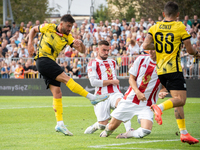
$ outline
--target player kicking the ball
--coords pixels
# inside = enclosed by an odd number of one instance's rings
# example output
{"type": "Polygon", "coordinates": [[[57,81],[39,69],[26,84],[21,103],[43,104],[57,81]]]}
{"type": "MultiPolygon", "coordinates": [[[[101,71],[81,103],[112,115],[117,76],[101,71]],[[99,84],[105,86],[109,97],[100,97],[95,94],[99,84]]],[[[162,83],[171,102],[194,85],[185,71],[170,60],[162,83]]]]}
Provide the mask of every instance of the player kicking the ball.
{"type": "Polygon", "coordinates": [[[155,104],[158,98],[158,92],[160,97],[160,98],[164,98],[168,93],[167,93],[165,88],[162,89],[162,85],[161,85],[157,75],[156,68],[156,52],[154,51],[150,51],[149,54],[151,55],[144,55],[138,56],[131,68],[130,68],[129,72],[130,76],[129,79],[129,83],[130,85],[123,98],[119,103],[117,108],[111,114],[112,118],[110,122],[106,127],[106,128],[100,135],[100,137],[106,137],[110,135],[121,123],[121,122],[125,122],[131,120],[135,114],[138,118],[138,121],[141,125],[141,127],[136,130],[131,129],[125,133],[119,135],[115,138],[131,138],[129,137],[141,138],[146,136],[150,134],[152,129],[153,121],[153,113],[150,109],[151,104],[155,104]]]}
{"type": "Polygon", "coordinates": [[[93,105],[108,98],[108,95],[104,95],[98,96],[91,94],[88,92],[71,78],[65,74],[61,68],[55,61],[60,52],[64,49],[67,44],[73,47],[79,51],[79,52],[84,53],[85,51],[85,47],[81,41],[73,38],[70,32],[75,21],[71,15],[65,15],[61,17],[61,21],[59,25],[51,24],[43,24],[39,26],[36,26],[30,30],[28,48],[30,57],[32,57],[34,52],[33,43],[33,38],[37,32],[41,32],[42,34],[40,41],[39,47],[37,53],[35,57],[37,69],[44,78],[47,88],[51,88],[50,89],[53,95],[53,108],[55,112],[57,123],[55,129],[57,132],[61,132],[66,135],[73,135],[65,126],[63,120],[62,94],[60,85],[62,81],[71,91],[89,99],[93,105]]]}
{"type": "MultiPolygon", "coordinates": [[[[123,95],[119,89],[119,81],[116,76],[116,62],[112,59],[108,59],[109,48],[109,44],[107,41],[103,40],[98,43],[98,55],[96,59],[88,63],[88,75],[91,85],[95,87],[95,95],[109,94],[110,95],[108,99],[95,105],[94,108],[95,114],[97,118],[97,122],[91,126],[90,126],[86,129],[84,133],[87,134],[91,134],[98,130],[98,129],[103,130],[104,130],[106,125],[107,125],[110,118],[110,110],[116,108],[123,95]]],[[[131,123],[130,121],[124,124],[127,131],[131,128],[131,123]]]]}
{"type": "Polygon", "coordinates": [[[183,76],[180,60],[181,42],[183,41],[188,53],[197,57],[199,57],[200,55],[197,50],[192,48],[190,40],[191,36],[187,31],[185,25],[181,22],[177,22],[176,19],[179,15],[179,10],[178,5],[174,2],[168,2],[164,8],[163,16],[165,17],[164,21],[158,23],[150,28],[147,36],[143,44],[144,49],[152,50],[156,49],[157,69],[158,76],[161,82],[171,94],[172,98],[169,99],[158,105],[152,105],[152,109],[155,115],[155,119],[160,126],[162,124],[162,120],[161,116],[163,111],[169,109],[174,108],[175,112],[175,115],[179,129],[181,134],[180,138],[182,142],[186,142],[190,144],[194,144],[200,142],[194,138],[187,132],[185,124],[184,112],[183,107],[186,102],[186,83],[183,76]],[[151,43],[154,42],[154,44],[151,43]]]}

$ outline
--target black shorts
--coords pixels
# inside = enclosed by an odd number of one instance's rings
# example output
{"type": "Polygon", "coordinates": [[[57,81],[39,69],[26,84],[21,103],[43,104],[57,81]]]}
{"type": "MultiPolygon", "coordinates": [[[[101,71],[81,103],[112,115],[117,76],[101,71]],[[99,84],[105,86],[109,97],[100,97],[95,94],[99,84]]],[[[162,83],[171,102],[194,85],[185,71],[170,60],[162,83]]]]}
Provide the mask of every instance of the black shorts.
{"type": "Polygon", "coordinates": [[[173,90],[186,90],[186,83],[182,72],[174,72],[176,73],[171,73],[162,75],[158,75],[160,81],[163,86],[165,86],[165,87],[168,91],[173,90]]]}
{"type": "Polygon", "coordinates": [[[49,84],[60,87],[61,83],[60,82],[55,80],[57,76],[61,74],[63,71],[63,70],[56,62],[51,59],[47,57],[41,57],[36,60],[36,66],[38,70],[43,77],[44,78],[47,89],[49,88],[49,84]]]}

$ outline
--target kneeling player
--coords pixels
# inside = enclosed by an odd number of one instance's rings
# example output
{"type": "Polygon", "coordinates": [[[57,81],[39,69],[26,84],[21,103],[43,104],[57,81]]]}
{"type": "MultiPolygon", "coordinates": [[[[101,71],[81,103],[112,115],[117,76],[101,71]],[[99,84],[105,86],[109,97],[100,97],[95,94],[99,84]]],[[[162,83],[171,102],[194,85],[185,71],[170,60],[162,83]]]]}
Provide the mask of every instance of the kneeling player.
{"type": "MultiPolygon", "coordinates": [[[[119,87],[119,81],[116,76],[116,72],[115,70],[116,66],[116,62],[115,61],[111,59],[106,59],[108,58],[109,48],[109,44],[108,42],[103,40],[98,43],[98,54],[97,58],[92,61],[88,64],[88,75],[90,82],[92,86],[95,86],[95,94],[97,95],[108,94],[110,95],[108,99],[104,101],[99,103],[95,106],[94,107],[95,114],[97,117],[97,122],[91,126],[90,126],[86,129],[84,133],[87,134],[91,134],[98,130],[98,129],[103,130],[104,130],[106,125],[107,125],[110,118],[110,111],[111,109],[115,109],[117,106],[119,101],[123,98],[123,94],[120,92],[119,87]]],[[[131,128],[131,124],[130,121],[125,124],[126,131],[127,129],[127,131],[131,128]]]]}
{"type": "Polygon", "coordinates": [[[156,102],[158,98],[158,92],[160,96],[160,98],[164,98],[167,94],[166,90],[162,89],[164,91],[159,93],[160,89],[161,91],[162,86],[158,78],[156,71],[156,55],[155,51],[150,51],[149,56],[147,55],[142,55],[138,57],[129,71],[130,75],[129,80],[130,86],[122,100],[119,103],[117,108],[113,111],[111,115],[112,117],[111,122],[107,125],[105,130],[100,134],[100,137],[106,137],[110,135],[121,123],[121,122],[125,122],[131,119],[136,115],[138,117],[138,121],[141,125],[141,127],[136,130],[131,129],[125,133],[118,135],[117,138],[128,138],[130,137],[141,138],[150,134],[152,129],[153,121],[153,113],[150,108],[150,106],[156,102]]]}

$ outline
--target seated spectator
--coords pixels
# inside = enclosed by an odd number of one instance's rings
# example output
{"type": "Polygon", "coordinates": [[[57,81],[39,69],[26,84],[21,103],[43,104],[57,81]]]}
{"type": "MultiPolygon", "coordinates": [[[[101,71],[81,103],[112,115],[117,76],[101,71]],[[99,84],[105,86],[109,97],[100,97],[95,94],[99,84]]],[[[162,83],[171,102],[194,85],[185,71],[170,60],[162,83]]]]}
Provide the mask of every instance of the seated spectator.
{"type": "Polygon", "coordinates": [[[11,36],[11,31],[8,31],[6,35],[6,39],[8,42],[9,45],[11,41],[10,42],[11,36]]]}
{"type": "Polygon", "coordinates": [[[120,21],[118,20],[120,19],[116,19],[115,22],[118,27],[122,26],[121,25],[120,21]]]}
{"type": "Polygon", "coordinates": [[[83,43],[85,46],[86,47],[90,47],[91,46],[93,42],[91,38],[90,39],[90,34],[87,34],[86,36],[86,40],[85,38],[83,43]]]}
{"type": "Polygon", "coordinates": [[[107,27],[104,27],[102,34],[101,32],[102,39],[106,40],[107,36],[109,36],[109,32],[107,27]]]}
{"type": "Polygon", "coordinates": [[[125,45],[123,41],[120,41],[118,49],[119,54],[122,55],[124,50],[126,51],[126,47],[123,45],[125,45]]]}
{"type": "Polygon", "coordinates": [[[147,31],[145,30],[140,34],[140,38],[139,38],[135,41],[139,42],[140,40],[143,41],[144,41],[145,37],[144,34],[145,36],[144,31],[147,31]]]}
{"type": "Polygon", "coordinates": [[[10,71],[10,67],[8,66],[6,62],[5,62],[2,68],[1,69],[1,77],[2,79],[9,78],[10,71]]]}
{"type": "Polygon", "coordinates": [[[161,15],[160,17],[159,15],[158,20],[158,21],[162,21],[163,20],[161,15]]]}
{"type": "Polygon", "coordinates": [[[118,42],[117,34],[113,34],[113,39],[111,40],[111,44],[112,46],[115,42],[118,46],[119,40],[118,42]]]}
{"type": "Polygon", "coordinates": [[[15,78],[15,77],[14,73],[16,69],[18,66],[16,63],[16,61],[12,61],[11,64],[10,74],[10,78],[15,78]]]}
{"type": "Polygon", "coordinates": [[[131,33],[129,34],[128,35],[126,39],[126,45],[128,46],[132,38],[132,34],[131,33]]]}
{"type": "Polygon", "coordinates": [[[1,46],[2,44],[2,54],[5,58],[5,56],[8,51],[7,47],[6,49],[7,41],[7,40],[3,42],[2,42],[1,46]]]}
{"type": "Polygon", "coordinates": [[[200,20],[198,20],[198,16],[196,15],[194,15],[194,19],[192,23],[192,28],[197,27],[199,30],[200,28],[200,20]]]}
{"type": "Polygon", "coordinates": [[[73,69],[72,67],[73,77],[78,77],[79,76],[79,72],[81,68],[76,66],[78,65],[75,63],[73,63],[73,69]]]}
{"type": "Polygon", "coordinates": [[[69,73],[72,77],[73,75],[72,68],[71,68],[69,64],[68,66],[68,61],[65,61],[63,64],[63,70],[67,73],[69,73]]]}
{"type": "Polygon", "coordinates": [[[15,71],[14,74],[16,79],[24,79],[24,69],[21,63],[19,62],[18,61],[18,66],[15,71]]]}
{"type": "Polygon", "coordinates": [[[92,48],[92,52],[94,53],[94,57],[97,57],[97,46],[94,45],[92,48]]]}
{"type": "Polygon", "coordinates": [[[25,29],[24,22],[21,22],[20,25],[19,29],[20,33],[24,34],[25,33],[25,29]]]}
{"type": "Polygon", "coordinates": [[[191,26],[189,27],[192,27],[192,23],[189,19],[188,15],[187,14],[184,18],[185,21],[187,21],[187,24],[191,26]]]}
{"type": "Polygon", "coordinates": [[[192,37],[190,39],[192,45],[195,44],[196,44],[197,40],[196,32],[193,32],[191,33],[192,37]]]}
{"type": "Polygon", "coordinates": [[[187,55],[187,75],[185,76],[189,76],[190,80],[192,77],[194,65],[193,63],[194,61],[193,55],[189,55],[188,57],[187,55]]]}
{"type": "Polygon", "coordinates": [[[92,25],[93,24],[95,25],[93,25],[95,29],[97,28],[97,24],[95,23],[95,19],[93,17],[91,20],[92,25]]]}
{"type": "Polygon", "coordinates": [[[135,26],[139,26],[137,22],[135,22],[135,18],[131,18],[131,22],[133,23],[133,28],[135,26]]]}
{"type": "Polygon", "coordinates": [[[5,34],[9,31],[11,30],[11,26],[9,25],[9,21],[7,20],[6,19],[5,24],[2,29],[2,33],[6,33],[5,34]]]}
{"type": "Polygon", "coordinates": [[[21,48],[19,55],[19,58],[28,58],[28,54],[29,55],[25,50],[25,48],[21,48]]]}
{"type": "Polygon", "coordinates": [[[129,45],[128,46],[127,55],[131,55],[130,56],[134,55],[138,55],[139,53],[139,47],[137,43],[133,40],[131,40],[129,45]]]}
{"type": "Polygon", "coordinates": [[[12,23],[11,32],[12,37],[18,29],[18,28],[15,23],[15,22],[12,23]]]}
{"type": "Polygon", "coordinates": [[[111,49],[111,56],[117,56],[118,52],[118,51],[112,44],[110,51],[111,49]]]}
{"type": "Polygon", "coordinates": [[[120,34],[121,34],[121,30],[118,25],[115,25],[115,30],[112,31],[113,32],[113,34],[117,34],[117,37],[119,37],[120,34]],[[113,32],[114,31],[114,32],[113,32]]]}
{"type": "Polygon", "coordinates": [[[98,44],[96,38],[97,37],[93,37],[93,42],[91,46],[98,46],[98,44]]]}
{"type": "Polygon", "coordinates": [[[10,65],[11,63],[11,58],[10,58],[8,53],[6,53],[4,60],[6,64],[7,62],[7,65],[10,65]]]}
{"type": "Polygon", "coordinates": [[[99,35],[101,35],[102,34],[101,29],[100,27],[97,27],[97,32],[94,33],[94,37],[95,37],[98,42],[99,40],[99,35]]]}
{"type": "Polygon", "coordinates": [[[94,33],[93,34],[96,32],[96,28],[94,28],[94,24],[92,22],[89,27],[89,28],[90,33],[94,33]]]}
{"type": "Polygon", "coordinates": [[[32,78],[30,77],[29,76],[32,71],[32,69],[28,61],[24,64],[26,65],[22,68],[24,68],[24,74],[25,78],[32,78]]]}
{"type": "Polygon", "coordinates": [[[16,61],[17,62],[19,58],[19,55],[17,51],[17,48],[15,48],[13,52],[13,56],[11,58],[12,61],[16,61]]]}
{"type": "Polygon", "coordinates": [[[187,24],[187,20],[184,20],[183,23],[186,27],[187,31],[191,32],[190,31],[191,29],[190,25],[187,24]]]}

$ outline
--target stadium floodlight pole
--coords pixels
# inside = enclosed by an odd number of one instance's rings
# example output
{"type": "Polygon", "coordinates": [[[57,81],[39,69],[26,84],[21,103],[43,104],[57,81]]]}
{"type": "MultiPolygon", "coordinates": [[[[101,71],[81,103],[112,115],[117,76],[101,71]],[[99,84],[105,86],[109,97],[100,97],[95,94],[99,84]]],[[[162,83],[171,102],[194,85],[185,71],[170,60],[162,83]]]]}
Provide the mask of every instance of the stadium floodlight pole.
{"type": "Polygon", "coordinates": [[[90,15],[90,23],[91,21],[91,16],[93,16],[94,12],[94,1],[96,0],[91,0],[90,15]]]}
{"type": "Polygon", "coordinates": [[[68,9],[67,14],[71,14],[70,8],[71,6],[72,0],[68,0],[68,9]]]}
{"type": "Polygon", "coordinates": [[[14,21],[12,11],[10,0],[3,0],[3,25],[5,25],[5,21],[7,20],[11,20],[13,22],[14,21]],[[7,5],[9,8],[9,13],[10,17],[8,17],[7,10],[7,5]]]}

